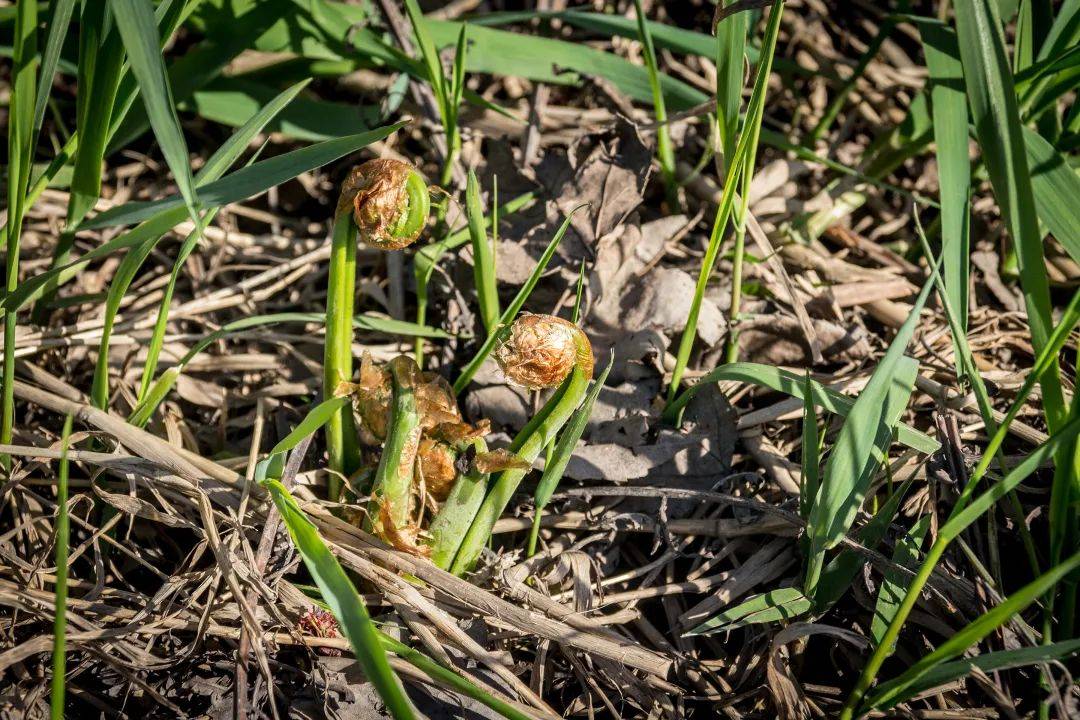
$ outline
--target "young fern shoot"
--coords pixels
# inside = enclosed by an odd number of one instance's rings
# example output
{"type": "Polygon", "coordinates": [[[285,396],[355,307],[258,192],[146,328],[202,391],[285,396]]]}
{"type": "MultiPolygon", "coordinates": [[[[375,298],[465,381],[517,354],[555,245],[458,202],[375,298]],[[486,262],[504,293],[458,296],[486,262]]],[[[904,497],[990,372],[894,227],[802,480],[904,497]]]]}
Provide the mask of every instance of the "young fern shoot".
{"type": "MultiPolygon", "coordinates": [[[[381,250],[399,250],[413,243],[422,231],[430,210],[430,201],[425,181],[410,164],[392,159],[374,159],[355,167],[343,184],[334,220],[327,295],[323,390],[324,399],[333,397],[341,384],[352,378],[352,336],[354,308],[357,237],[364,243],[381,250]]],[[[355,429],[350,409],[343,407],[331,418],[326,427],[329,468],[336,473],[348,476],[361,467],[355,429]]],[[[341,487],[335,477],[330,484],[330,498],[336,498],[341,487]]]]}
{"type": "MultiPolygon", "coordinates": [[[[563,319],[548,315],[524,314],[513,323],[495,353],[496,360],[509,380],[531,389],[559,387],[539,412],[522,430],[509,448],[521,461],[530,465],[562,428],[583,400],[594,370],[594,358],[589,340],[578,326],[563,319]]],[[[515,467],[503,471],[498,477],[480,507],[451,566],[451,571],[459,575],[472,567],[489,539],[495,523],[506,507],[528,469],[515,467]]]]}

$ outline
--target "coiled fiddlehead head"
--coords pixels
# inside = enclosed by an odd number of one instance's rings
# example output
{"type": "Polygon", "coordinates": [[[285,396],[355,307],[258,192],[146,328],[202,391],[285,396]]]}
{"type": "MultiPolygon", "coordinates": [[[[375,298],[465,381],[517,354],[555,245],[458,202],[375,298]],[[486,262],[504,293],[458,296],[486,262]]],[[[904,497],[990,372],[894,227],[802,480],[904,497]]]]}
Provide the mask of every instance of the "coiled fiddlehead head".
{"type": "Polygon", "coordinates": [[[556,316],[537,314],[524,314],[511,325],[508,333],[495,351],[495,359],[505,374],[513,382],[533,390],[558,386],[577,366],[587,378],[592,376],[594,359],[590,343],[584,333],[577,325],[556,316]]]}
{"type": "Polygon", "coordinates": [[[393,159],[372,159],[354,168],[343,184],[338,206],[338,215],[350,210],[361,241],[376,248],[386,250],[399,250],[412,244],[422,231],[430,211],[430,200],[425,182],[415,168],[406,162],[393,159]]]}

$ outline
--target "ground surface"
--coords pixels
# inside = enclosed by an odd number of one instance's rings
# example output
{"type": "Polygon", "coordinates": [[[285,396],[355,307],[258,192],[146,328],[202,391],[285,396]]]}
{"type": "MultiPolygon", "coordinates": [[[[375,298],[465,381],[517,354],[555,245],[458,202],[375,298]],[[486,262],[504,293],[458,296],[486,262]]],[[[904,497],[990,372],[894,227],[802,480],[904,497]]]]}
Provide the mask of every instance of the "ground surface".
{"type": "MultiPolygon", "coordinates": [[[[570,317],[580,270],[585,269],[581,314],[599,366],[615,363],[546,517],[538,555],[524,557],[536,475],[523,484],[476,571],[460,581],[351,529],[322,504],[327,478],[322,440],[317,435],[295,477],[296,493],[357,583],[376,621],[399,638],[536,712],[577,717],[833,717],[864,663],[878,589],[897,540],[927,514],[933,531],[987,438],[972,395],[959,392],[948,326],[936,297],[922,313],[908,353],[920,363],[920,380],[901,421],[942,443],[932,455],[894,443],[875,494],[914,478],[884,539],[836,603],[822,613],[691,638],[684,633],[751,596],[799,584],[802,568],[798,512],[803,406],[799,399],[740,382],[722,382],[695,396],[680,428],[661,422],[663,401],[720,193],[707,116],[686,111],[712,93],[716,67],[684,47],[660,44],[660,66],[686,90],[670,125],[682,184],[675,208],[655,167],[655,126],[649,106],[600,74],[562,85],[501,74],[478,34],[468,88],[528,120],[526,124],[471,103],[462,107],[463,148],[450,190],[449,225],[461,227],[465,168],[476,169],[487,208],[496,177],[500,204],[531,191],[536,201],[500,218],[496,271],[504,304],[516,293],[567,212],[586,202],[525,309],[570,317]]],[[[19,315],[15,468],[2,490],[0,704],[13,718],[47,708],[52,605],[55,451],[65,412],[76,413],[72,475],[68,691],[71,717],[233,716],[240,643],[253,649],[242,680],[243,704],[263,716],[380,718],[384,715],[340,637],[321,642],[303,630],[309,579],[258,488],[244,483],[254,457],[286,434],[320,398],[322,323],[286,322],[230,331],[186,363],[174,389],[143,431],[120,423],[132,410],[162,291],[190,224],[180,223],[149,255],[123,299],[109,350],[111,419],[87,408],[105,300],[123,254],[94,261],[63,287],[44,318],[19,315]]],[[[911,212],[935,216],[936,166],[928,138],[894,134],[927,80],[916,30],[902,23],[883,44],[820,142],[807,139],[883,22],[875,6],[802,0],[785,9],[749,204],[762,234],[748,238],[738,359],[790,368],[851,395],[862,389],[927,278],[911,212]],[[889,138],[905,152],[876,186],[782,147],[794,141],[846,167],[865,169],[873,145],[889,138]],[[806,222],[856,186],[862,193],[808,236],[806,222]]],[[[238,97],[268,98],[285,80],[321,72],[283,123],[251,145],[266,157],[409,114],[413,122],[392,136],[251,199],[223,207],[182,269],[172,302],[162,370],[225,324],[255,315],[324,311],[331,210],[348,167],[371,156],[406,158],[435,183],[440,165],[438,120],[390,67],[317,67],[318,51],[290,59],[288,39],[267,39],[212,4],[197,13],[166,54],[170,63],[210,46],[229,58],[223,74],[180,101],[183,126],[196,169],[244,118],[238,97]]],[[[925,594],[881,676],[892,676],[1001,598],[987,578],[1011,591],[1030,578],[1015,521],[1002,510],[945,558],[934,592],[925,594]]],[[[1005,410],[1033,360],[1029,328],[1015,280],[1002,270],[1003,229],[989,186],[978,186],[973,205],[969,341],[1000,411],[1005,410]]],[[[468,243],[442,257],[430,283],[427,323],[450,335],[427,342],[427,366],[452,380],[475,351],[480,330],[468,243]]],[[[903,708],[918,718],[1024,717],[1044,695],[1033,669],[963,679],[903,708]]],[[[176,192],[151,134],[142,129],[108,158],[101,209],[176,192]]],[[[414,248],[395,255],[360,249],[357,311],[415,321],[414,248]]],[[[491,420],[493,445],[505,445],[538,406],[532,394],[508,384],[491,363],[459,398],[467,421],[491,420]]],[[[705,295],[688,381],[723,363],[731,295],[731,255],[724,253],[705,295]]],[[[63,221],[67,191],[47,189],[25,221],[22,272],[28,278],[47,269],[63,221]]],[[[533,19],[499,26],[499,30],[558,39],[642,64],[639,42],[577,24],[533,19]]],[[[489,709],[423,683],[417,670],[395,661],[419,709],[429,717],[496,717],[489,709]]],[[[645,2],[651,18],[708,36],[711,4],[645,2]]],[[[1025,454],[1047,437],[1037,397],[1022,410],[1004,447],[1008,457],[1025,454]]],[[[1033,535],[1045,536],[1049,474],[1035,473],[1018,494],[1033,535]]],[[[413,349],[413,338],[361,329],[354,342],[379,362],[413,349]]],[[[1063,305],[1080,269],[1052,240],[1046,249],[1054,299],[1063,305]]],[[[1032,641],[1022,620],[987,639],[986,649],[1009,649],[1032,641]]],[[[73,79],[61,76],[54,91],[61,117],[74,102],[73,79]]],[[[443,20],[492,9],[490,3],[456,2],[441,12],[443,20]]],[[[307,28],[302,4],[288,4],[276,28],[307,28]]],[[[77,255],[117,235],[111,229],[79,234],[77,255]]],[[[1076,709],[1063,667],[1051,697],[1076,709]]],[[[821,415],[829,446],[843,418],[821,415]]],[[[374,6],[364,31],[386,27],[374,6]]],[[[632,3],[616,7],[633,21],[632,3]]]]}

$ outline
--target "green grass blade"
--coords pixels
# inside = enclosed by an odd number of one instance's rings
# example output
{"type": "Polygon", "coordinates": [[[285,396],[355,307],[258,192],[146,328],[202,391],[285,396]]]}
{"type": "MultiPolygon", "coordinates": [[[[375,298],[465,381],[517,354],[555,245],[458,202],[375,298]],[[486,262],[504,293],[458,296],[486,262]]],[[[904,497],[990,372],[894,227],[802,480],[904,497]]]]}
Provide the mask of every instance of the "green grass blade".
{"type": "MultiPolygon", "coordinates": [[[[104,410],[107,406],[109,393],[108,354],[114,321],[124,297],[137,272],[162,237],[154,234],[128,252],[121,262],[109,285],[91,393],[93,405],[104,410]]],[[[212,155],[195,179],[200,184],[218,179],[239,156],[272,118],[306,85],[306,80],[285,91],[234,134],[212,155]]],[[[188,254],[194,249],[202,235],[203,227],[211,222],[218,209],[213,207],[200,219],[200,223],[185,241],[170,276],[170,282],[164,293],[163,308],[159,313],[150,342],[139,395],[140,399],[147,392],[163,342],[169,304],[178,274],[188,254]]]]}
{"type": "Polygon", "coordinates": [[[678,184],[675,175],[675,158],[667,120],[666,108],[655,49],[641,0],[634,0],[638,31],[638,39],[642,43],[644,59],[653,100],[654,119],[658,126],[656,131],[657,143],[657,156],[666,189],[670,212],[677,212],[679,207],[677,190],[678,184]]]}
{"type": "Polygon", "coordinates": [[[969,141],[967,100],[962,88],[963,72],[955,35],[942,26],[927,24],[920,27],[930,80],[930,93],[940,192],[943,266],[942,270],[949,299],[959,315],[961,328],[967,328],[970,237],[970,223],[969,201],[971,168],[968,150],[969,141]]]}
{"type": "MultiPolygon", "coordinates": [[[[571,210],[549,243],[530,276],[500,317],[498,325],[503,328],[513,321],[535,287],[562,240],[574,215],[586,205],[582,205],[571,210]]],[[[477,353],[464,368],[454,384],[454,394],[460,394],[494,349],[500,336],[498,331],[489,335],[477,353]]]]}
{"type": "Polygon", "coordinates": [[[1017,615],[1080,565],[1080,551],[1011,595],[1002,602],[950,637],[935,650],[918,661],[899,677],[892,681],[882,684],[865,703],[866,709],[879,709],[891,707],[917,682],[932,670],[976,644],[1017,615]]]}
{"type": "MultiPolygon", "coordinates": [[[[427,29],[426,22],[416,0],[405,0],[406,11],[413,29],[427,75],[427,79],[434,92],[442,113],[449,107],[449,96],[446,79],[437,49],[427,29]]],[[[446,119],[445,113],[442,117],[445,123],[446,119]]]]}
{"type": "Polygon", "coordinates": [[[317,528],[303,512],[289,491],[277,479],[271,478],[261,483],[270,495],[282,518],[292,540],[331,611],[338,621],[343,633],[348,639],[367,679],[372,682],[391,715],[397,720],[410,720],[415,717],[412,707],[388,662],[379,634],[354,586],[319,534],[317,528]]]}
{"type": "MultiPolygon", "coordinates": [[[[370,131],[323,142],[279,155],[240,169],[220,179],[199,187],[199,196],[204,208],[217,207],[254,197],[305,172],[329,163],[386,137],[401,128],[406,123],[400,122],[370,131]]],[[[183,198],[173,197],[147,202],[131,202],[108,210],[83,223],[80,229],[89,230],[120,225],[128,225],[148,219],[162,212],[184,206],[183,198]]]]}
{"type": "Polygon", "coordinates": [[[814,385],[808,371],[803,384],[803,413],[801,469],[799,498],[800,502],[800,515],[804,520],[808,519],[813,497],[817,494],[820,483],[820,452],[821,438],[818,433],[814,385]]]}
{"type": "Polygon", "coordinates": [[[468,175],[466,194],[466,208],[469,232],[472,243],[474,283],[479,303],[481,321],[488,335],[495,333],[501,315],[496,280],[495,256],[493,247],[486,234],[486,224],[480,197],[479,183],[474,172],[470,168],[468,175]]]}
{"type": "MultiPolygon", "coordinates": [[[[866,561],[866,557],[853,550],[841,550],[824,566],[814,599],[814,605],[817,612],[822,613],[841,599],[851,587],[866,561]]],[[[883,540],[914,480],[910,478],[895,491],[870,520],[855,532],[856,539],[865,547],[876,548],[883,540]]]]}
{"type": "Polygon", "coordinates": [[[770,623],[793,619],[802,615],[811,609],[812,603],[798,588],[790,587],[770,591],[752,597],[741,603],[718,614],[684,634],[685,637],[731,631],[748,625],[770,623]]]}
{"type": "Polygon", "coordinates": [[[839,543],[853,522],[874,474],[885,456],[900,415],[906,406],[918,368],[917,363],[907,358],[904,353],[917,325],[921,311],[934,284],[927,281],[915,302],[909,317],[900,329],[846,418],[823,473],[823,479],[811,510],[807,528],[810,550],[806,592],[813,599],[815,595],[818,571],[823,563],[825,551],[839,543]]]}
{"type": "MultiPolygon", "coordinates": [[[[937,665],[896,693],[888,704],[892,706],[904,702],[935,688],[946,686],[976,671],[988,674],[1025,666],[1065,660],[1080,653],[1080,640],[1071,640],[1057,643],[982,654],[950,662],[945,662],[937,665]]],[[[885,692],[891,687],[891,683],[882,683],[879,692],[885,692]]],[[[885,704],[873,706],[885,710],[885,704]]]]}
{"type": "MultiPolygon", "coordinates": [[[[880,644],[887,628],[898,611],[906,585],[906,577],[893,570],[886,570],[880,586],[871,624],[871,636],[875,644],[880,644]]],[[[913,527],[897,542],[892,559],[895,563],[908,568],[917,561],[920,547],[930,527],[931,515],[927,514],[919,517],[913,527]]]]}
{"type": "Polygon", "coordinates": [[[425,655],[394,639],[384,633],[380,633],[380,638],[385,648],[399,656],[422,671],[434,680],[451,688],[462,695],[476,700],[509,720],[535,720],[532,716],[523,712],[506,702],[492,695],[452,670],[425,655]]]}
{"type": "Polygon", "coordinates": [[[66,617],[69,541],[68,487],[69,471],[68,450],[73,421],[72,416],[68,414],[65,418],[62,432],[57,491],[57,511],[55,551],[56,580],[55,585],[53,656],[50,701],[50,716],[52,720],[61,720],[64,716],[66,677],[66,633],[67,621],[66,617]]]}
{"type": "Polygon", "coordinates": [[[75,5],[75,0],[57,0],[52,4],[51,15],[47,22],[48,30],[45,49],[42,53],[39,86],[34,111],[31,133],[31,138],[37,138],[41,129],[52,84],[75,5]]]}
{"type": "Polygon", "coordinates": [[[1080,263],[1080,208],[1075,200],[1080,194],[1080,179],[1067,159],[1039,134],[1025,126],[1023,136],[1028,160],[1031,170],[1031,179],[1038,216],[1075,262],[1080,263]]]}
{"type": "Polygon", "coordinates": [[[534,495],[534,519],[527,545],[527,555],[531,557],[535,552],[543,510],[549,501],[562,478],[567,466],[591,416],[593,406],[603,388],[614,361],[614,355],[612,355],[607,366],[594,381],[584,400],[560,434],[557,444],[552,455],[545,464],[544,471],[537,485],[534,495]]]}
{"type": "MultiPolygon", "coordinates": [[[[251,116],[246,123],[219,148],[196,176],[196,181],[219,177],[260,132],[290,103],[309,82],[305,80],[291,86],[251,116]]],[[[188,257],[198,244],[201,233],[193,230],[184,240],[173,265],[168,283],[165,288],[147,350],[137,398],[141,401],[149,389],[163,345],[172,297],[181,271],[188,257]]],[[[208,226],[216,211],[210,210],[204,220],[208,226]]]]}
{"type": "MultiPolygon", "coordinates": [[[[19,308],[40,294],[46,285],[53,281],[63,282],[75,275],[90,262],[107,256],[119,250],[139,246],[148,236],[165,233],[185,219],[186,211],[180,198],[171,198],[148,203],[134,202],[107,211],[83,224],[84,230],[145,221],[140,225],[92,250],[68,264],[27,279],[0,301],[1,308],[19,308]]],[[[398,124],[296,150],[246,167],[201,188],[201,197],[209,207],[216,207],[256,196],[300,174],[334,161],[390,134],[402,125],[398,124]]]]}
{"type": "MultiPolygon", "coordinates": [[[[1035,204],[1012,76],[1005,53],[1004,39],[995,4],[987,0],[958,0],[955,5],[957,31],[967,93],[977,136],[997,201],[1010,232],[1019,262],[1021,278],[1033,346],[1038,353],[1045,345],[1051,329],[1051,305],[1041,236],[1035,211],[1035,204]]],[[[1056,369],[1044,375],[1042,384],[1044,408],[1050,430],[1058,428],[1066,414],[1059,375],[1056,369]]]]}
{"type": "Polygon", "coordinates": [[[137,79],[150,122],[164,157],[173,175],[193,222],[199,226],[198,201],[187,148],[177,114],[158,41],[158,28],[154,18],[153,7],[147,0],[109,0],[115,21],[130,60],[132,72],[137,79]]]}
{"type": "Polygon", "coordinates": [[[716,29],[716,98],[717,124],[720,130],[720,141],[725,167],[731,164],[735,149],[744,81],[746,49],[747,19],[746,13],[736,12],[721,20],[716,29]]]}
{"type": "Polygon", "coordinates": [[[752,176],[753,160],[756,154],[772,58],[774,54],[784,5],[783,0],[776,0],[772,8],[765,34],[762,53],[744,123],[734,155],[728,166],[721,197],[706,252],[699,273],[687,322],[680,339],[668,394],[668,406],[664,415],[671,423],[677,419],[672,408],[697,335],[697,323],[708,282],[715,266],[724,232],[732,215],[737,188],[743,172],[752,176]]]}
{"type": "MultiPolygon", "coordinates": [[[[6,289],[9,294],[19,285],[19,249],[25,203],[25,195],[29,180],[34,141],[31,136],[36,98],[37,42],[37,3],[32,0],[22,0],[17,3],[14,30],[8,122],[8,145],[7,196],[8,220],[5,231],[5,259],[6,289]]],[[[0,415],[0,443],[7,444],[11,443],[14,415],[14,366],[16,315],[14,309],[5,309],[4,321],[3,406],[0,415]]],[[[10,457],[4,454],[0,459],[0,464],[6,469],[10,468],[10,457]]]]}
{"type": "MultiPolygon", "coordinates": [[[[772,389],[800,399],[805,399],[804,385],[805,378],[795,373],[775,366],[745,362],[739,362],[721,366],[708,373],[679,397],[673,407],[677,411],[681,411],[696,393],[714,383],[724,381],[745,382],[772,389]]],[[[815,405],[845,417],[849,414],[855,401],[850,397],[826,387],[815,381],[810,381],[815,405]]],[[[927,454],[936,452],[940,447],[940,442],[902,423],[897,427],[897,441],[907,446],[927,454]]]]}
{"type": "MultiPolygon", "coordinates": [[[[172,367],[161,373],[138,403],[128,419],[129,423],[140,427],[144,426],[160,403],[172,388],[185,366],[208,347],[223,338],[240,331],[272,324],[292,322],[323,324],[326,318],[324,313],[298,313],[292,312],[260,315],[243,318],[227,324],[203,337],[172,367]]],[[[365,314],[354,317],[353,326],[357,329],[381,332],[393,335],[403,334],[436,338],[447,338],[448,334],[437,329],[365,314]]]]}

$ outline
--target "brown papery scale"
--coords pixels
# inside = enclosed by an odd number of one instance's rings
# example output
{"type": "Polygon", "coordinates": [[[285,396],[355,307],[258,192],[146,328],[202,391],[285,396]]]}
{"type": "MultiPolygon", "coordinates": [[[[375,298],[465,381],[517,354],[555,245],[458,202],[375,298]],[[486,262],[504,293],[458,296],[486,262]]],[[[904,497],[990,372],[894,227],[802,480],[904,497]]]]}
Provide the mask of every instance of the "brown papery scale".
{"type": "Polygon", "coordinates": [[[456,469],[455,465],[456,455],[448,444],[424,435],[420,442],[418,455],[420,471],[428,493],[437,501],[443,502],[451,490],[456,477],[456,469]]]}
{"type": "Polygon", "coordinates": [[[407,184],[410,172],[414,172],[414,168],[408,163],[394,159],[382,158],[367,161],[353,169],[342,185],[338,206],[338,215],[350,208],[362,242],[383,250],[399,250],[412,244],[420,234],[420,229],[413,233],[402,236],[396,232],[409,210],[409,199],[407,184]]]}
{"type": "Polygon", "coordinates": [[[551,315],[533,314],[523,314],[512,325],[507,336],[495,350],[495,359],[509,380],[530,389],[550,388],[559,385],[568,375],[579,364],[587,376],[592,376],[593,356],[590,344],[581,329],[571,322],[551,315]]]}

